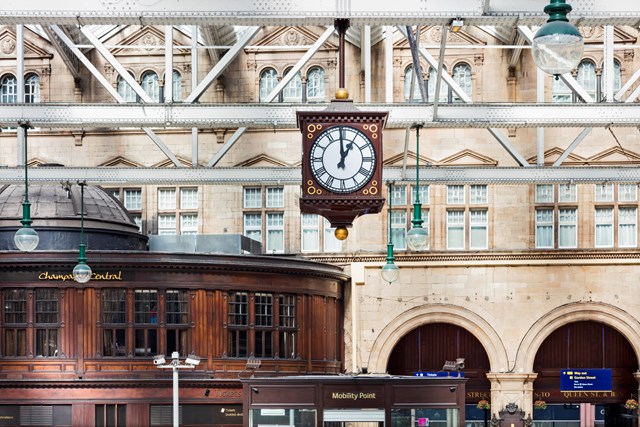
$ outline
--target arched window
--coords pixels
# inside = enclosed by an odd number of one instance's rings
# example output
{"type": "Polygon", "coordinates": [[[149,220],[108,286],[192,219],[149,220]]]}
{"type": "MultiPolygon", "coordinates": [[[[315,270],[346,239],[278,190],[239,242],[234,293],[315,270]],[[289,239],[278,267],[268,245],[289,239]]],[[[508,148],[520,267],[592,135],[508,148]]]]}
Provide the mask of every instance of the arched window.
{"type": "Polygon", "coordinates": [[[422,101],[419,85],[420,82],[416,80],[413,83],[413,97],[410,96],[411,92],[411,86],[413,79],[414,74],[413,71],[413,66],[409,65],[405,70],[404,77],[405,78],[404,83],[404,100],[408,101],[411,99],[415,101],[422,101]]]}
{"type": "Polygon", "coordinates": [[[29,73],[25,78],[25,103],[36,103],[40,102],[40,80],[38,75],[34,73],[29,73]]]}
{"type": "Polygon", "coordinates": [[[172,93],[173,101],[181,101],[182,99],[182,78],[181,74],[177,71],[173,69],[173,84],[172,93]]]}
{"type": "MultiPolygon", "coordinates": [[[[614,76],[613,89],[614,95],[620,90],[621,86],[621,66],[618,60],[614,58],[614,64],[613,62],[614,70],[614,76]]],[[[606,89],[606,83],[607,79],[606,74],[606,70],[603,66],[602,83],[602,88],[604,93],[606,89]]],[[[604,97],[605,94],[603,93],[604,97]]]]}
{"type": "MultiPolygon", "coordinates": [[[[472,81],[471,68],[468,64],[464,63],[460,63],[455,66],[453,70],[453,80],[456,82],[469,98],[472,98],[472,81]]],[[[454,92],[452,98],[454,102],[463,102],[461,98],[454,92]]]]}
{"type": "Polygon", "coordinates": [[[556,79],[554,77],[553,81],[552,92],[552,103],[572,103],[572,91],[570,87],[560,78],[556,79]]]}
{"type": "MultiPolygon", "coordinates": [[[[434,96],[436,88],[436,84],[437,70],[431,67],[429,72],[428,89],[428,102],[434,102],[435,98],[434,96]]],[[[443,79],[440,84],[440,91],[438,100],[441,104],[448,101],[448,86],[443,79]]],[[[443,68],[443,73],[446,72],[443,68]]]]}
{"type": "Polygon", "coordinates": [[[123,98],[125,102],[136,102],[137,98],[136,94],[132,87],[126,82],[122,76],[118,76],[117,81],[117,90],[119,95],[123,98]]]}
{"type": "Polygon", "coordinates": [[[577,81],[591,97],[595,100],[597,95],[597,83],[596,76],[595,65],[592,61],[588,60],[583,60],[579,65],[576,79],[577,81]]]}
{"type": "Polygon", "coordinates": [[[323,69],[319,67],[312,67],[307,74],[307,99],[310,101],[321,101],[325,100],[325,73],[323,69]]]}
{"type": "MultiPolygon", "coordinates": [[[[283,90],[283,100],[286,102],[302,102],[302,90],[301,75],[299,71],[288,83],[283,90]]],[[[285,73],[285,76],[289,71],[288,69],[285,73]]]]}
{"type": "Polygon", "coordinates": [[[160,102],[159,86],[159,82],[158,75],[152,71],[148,71],[143,74],[141,81],[141,87],[149,96],[154,102],[160,102]]]}
{"type": "Polygon", "coordinates": [[[277,85],[277,73],[275,69],[271,68],[266,68],[260,75],[260,101],[264,101],[277,85]]]}
{"type": "Polygon", "coordinates": [[[15,76],[11,74],[5,74],[0,80],[0,103],[17,103],[17,80],[15,76]]]}

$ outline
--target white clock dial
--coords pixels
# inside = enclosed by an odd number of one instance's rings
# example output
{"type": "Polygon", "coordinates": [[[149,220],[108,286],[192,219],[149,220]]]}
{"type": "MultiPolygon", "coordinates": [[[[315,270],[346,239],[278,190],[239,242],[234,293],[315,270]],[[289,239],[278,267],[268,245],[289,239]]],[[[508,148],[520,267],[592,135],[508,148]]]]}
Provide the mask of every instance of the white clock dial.
{"type": "Polygon", "coordinates": [[[309,153],[310,170],[318,184],[330,191],[338,193],[349,193],[359,190],[369,182],[375,170],[375,158],[376,154],[372,143],[363,132],[353,127],[340,125],[328,128],[319,135],[313,143],[309,153]]]}

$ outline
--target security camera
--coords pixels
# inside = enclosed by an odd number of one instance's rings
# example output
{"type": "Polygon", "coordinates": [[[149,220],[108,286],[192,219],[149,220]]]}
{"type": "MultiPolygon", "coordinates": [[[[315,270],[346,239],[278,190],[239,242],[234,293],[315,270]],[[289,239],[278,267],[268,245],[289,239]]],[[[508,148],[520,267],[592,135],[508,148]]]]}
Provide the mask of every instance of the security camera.
{"type": "Polygon", "coordinates": [[[154,365],[164,365],[166,361],[164,355],[156,355],[158,356],[154,356],[153,361],[154,365]]]}
{"type": "Polygon", "coordinates": [[[455,392],[457,388],[455,387],[457,386],[450,386],[449,388],[450,392],[455,392]]]}
{"type": "Polygon", "coordinates": [[[465,359],[463,358],[457,358],[456,361],[456,368],[457,370],[461,370],[464,369],[465,365],[465,359]]]}
{"type": "Polygon", "coordinates": [[[185,363],[192,366],[196,366],[200,363],[200,359],[195,356],[191,355],[190,355],[185,359],[185,363]]]}

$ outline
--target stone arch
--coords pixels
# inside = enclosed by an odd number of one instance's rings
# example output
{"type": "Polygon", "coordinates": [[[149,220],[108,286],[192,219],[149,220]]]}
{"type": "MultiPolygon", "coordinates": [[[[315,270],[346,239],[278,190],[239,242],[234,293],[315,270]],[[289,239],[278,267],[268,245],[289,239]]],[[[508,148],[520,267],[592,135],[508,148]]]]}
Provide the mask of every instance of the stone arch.
{"type": "Polygon", "coordinates": [[[520,372],[532,372],[536,354],[544,341],[553,331],[566,324],[578,321],[598,321],[615,329],[627,339],[634,350],[637,359],[640,361],[640,322],[624,310],[609,304],[589,302],[587,303],[573,303],[564,305],[553,310],[538,320],[526,333],[516,354],[515,371],[520,372]]]}
{"type": "Polygon", "coordinates": [[[508,360],[506,350],[500,337],[489,323],[479,315],[465,308],[447,304],[445,305],[427,305],[416,307],[404,312],[387,324],[377,337],[372,347],[369,357],[368,366],[369,372],[386,372],[388,362],[392,351],[401,338],[415,328],[428,323],[447,323],[459,326],[472,333],[480,342],[487,353],[492,372],[508,366],[508,360]]]}

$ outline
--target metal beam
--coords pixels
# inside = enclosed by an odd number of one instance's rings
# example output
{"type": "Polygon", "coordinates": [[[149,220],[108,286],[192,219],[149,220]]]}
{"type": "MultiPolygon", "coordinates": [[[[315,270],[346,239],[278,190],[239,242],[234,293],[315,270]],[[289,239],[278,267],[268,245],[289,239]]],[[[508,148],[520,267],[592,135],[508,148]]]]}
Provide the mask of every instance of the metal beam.
{"type": "MultiPolygon", "coordinates": [[[[16,127],[21,122],[29,122],[33,127],[48,128],[81,129],[130,127],[173,128],[230,128],[247,127],[269,129],[297,129],[296,111],[320,111],[327,108],[328,104],[282,104],[278,103],[234,104],[207,104],[187,105],[176,103],[171,105],[155,104],[57,104],[0,104],[0,127],[16,127]]],[[[432,104],[397,104],[376,103],[372,104],[354,104],[361,111],[388,111],[389,115],[386,124],[386,128],[405,128],[417,122],[424,122],[424,128],[522,128],[551,127],[637,127],[640,114],[640,105],[635,103],[603,104],[594,103],[583,104],[440,104],[438,111],[438,121],[433,120],[432,104]]]]}
{"type": "MultiPolygon", "coordinates": [[[[199,0],[164,0],[160,2],[131,1],[123,5],[118,2],[104,2],[80,0],[67,0],[63,2],[52,2],[48,0],[33,0],[22,2],[9,0],[4,2],[0,14],[0,24],[47,24],[82,25],[97,24],[164,25],[169,23],[177,25],[207,24],[212,25],[331,25],[336,18],[350,19],[352,25],[447,25],[453,17],[463,17],[466,25],[541,25],[548,17],[542,10],[543,4],[535,1],[520,1],[436,0],[429,0],[428,5],[414,0],[399,0],[388,2],[365,0],[298,2],[258,2],[251,0],[218,1],[213,9],[210,3],[199,0]]],[[[595,26],[608,24],[638,26],[640,22],[640,4],[635,1],[616,1],[595,0],[572,3],[573,10],[568,18],[585,26],[595,26]]]]}
{"type": "Polygon", "coordinates": [[[56,33],[52,31],[46,24],[42,29],[46,34],[67,67],[74,79],[81,79],[82,77],[80,70],[80,61],[73,53],[69,47],[60,39],[56,33]]]}
{"type": "MultiPolygon", "coordinates": [[[[114,168],[36,167],[29,170],[29,182],[34,183],[58,183],[62,181],[86,181],[91,184],[128,185],[227,185],[253,183],[277,183],[289,185],[301,185],[301,168],[114,168]]],[[[432,184],[479,183],[496,184],[561,183],[572,183],[617,182],[636,183],[640,181],[640,168],[618,167],[532,167],[527,168],[515,167],[420,167],[420,181],[432,184]]],[[[416,172],[415,167],[408,168],[406,176],[402,176],[402,167],[385,167],[383,171],[383,181],[415,181],[416,172]]],[[[23,167],[12,167],[0,169],[0,184],[22,184],[23,167]]]]}

